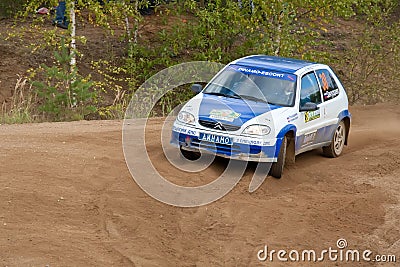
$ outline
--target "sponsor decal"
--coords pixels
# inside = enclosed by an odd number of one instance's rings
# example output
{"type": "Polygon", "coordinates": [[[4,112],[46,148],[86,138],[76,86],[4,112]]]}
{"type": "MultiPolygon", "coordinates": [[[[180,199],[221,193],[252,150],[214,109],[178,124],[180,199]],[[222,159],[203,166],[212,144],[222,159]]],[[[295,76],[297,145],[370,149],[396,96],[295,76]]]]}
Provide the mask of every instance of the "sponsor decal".
{"type": "Polygon", "coordinates": [[[314,141],[314,140],[316,136],[316,131],[315,131],[311,133],[309,133],[304,135],[303,144],[302,146],[304,146],[314,141]]]}
{"type": "Polygon", "coordinates": [[[172,130],[179,133],[186,133],[187,131],[187,129],[179,127],[173,126],[172,130]]]}
{"type": "Polygon", "coordinates": [[[186,111],[191,112],[195,111],[194,110],[194,108],[190,105],[189,105],[185,107],[186,111]]]}
{"type": "Polygon", "coordinates": [[[335,89],[335,90],[325,92],[324,95],[324,99],[330,99],[336,97],[339,93],[339,89],[335,89]]]}
{"type": "Polygon", "coordinates": [[[294,114],[293,114],[287,117],[287,120],[289,123],[298,119],[298,114],[296,113],[294,114]]]}
{"type": "Polygon", "coordinates": [[[305,121],[306,123],[316,119],[320,118],[320,111],[319,109],[314,111],[309,111],[305,112],[305,121]]]}
{"type": "Polygon", "coordinates": [[[229,137],[225,136],[221,136],[205,133],[200,133],[199,138],[199,140],[204,141],[206,141],[216,143],[231,145],[232,143],[232,139],[229,137]]]}
{"type": "Polygon", "coordinates": [[[198,134],[196,130],[193,130],[180,127],[173,126],[172,129],[172,131],[179,133],[181,133],[190,135],[194,136],[198,136],[198,134]]]}
{"type": "Polygon", "coordinates": [[[241,114],[233,111],[231,110],[220,110],[214,109],[212,110],[211,110],[209,118],[226,121],[233,122],[233,120],[239,118],[241,114]]]}
{"type": "Polygon", "coordinates": [[[241,72],[245,74],[251,74],[260,76],[264,76],[274,78],[292,81],[296,81],[296,75],[288,74],[275,71],[260,69],[235,65],[230,65],[229,67],[239,72],[241,72]]]}
{"type": "Polygon", "coordinates": [[[249,145],[268,146],[272,144],[271,143],[270,141],[259,140],[255,140],[242,138],[238,137],[240,138],[235,138],[233,141],[236,143],[244,144],[249,145]]]}

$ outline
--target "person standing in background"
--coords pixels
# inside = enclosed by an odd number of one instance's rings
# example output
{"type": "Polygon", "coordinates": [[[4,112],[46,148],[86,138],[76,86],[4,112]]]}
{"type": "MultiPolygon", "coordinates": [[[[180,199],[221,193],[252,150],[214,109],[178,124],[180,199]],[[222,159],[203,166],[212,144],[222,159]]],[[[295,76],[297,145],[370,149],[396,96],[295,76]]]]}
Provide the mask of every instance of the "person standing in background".
{"type": "Polygon", "coordinates": [[[56,16],[54,20],[53,21],[53,25],[57,25],[56,26],[64,29],[68,29],[68,25],[69,23],[67,17],[65,16],[66,6],[66,2],[64,1],[59,1],[58,5],[56,8],[56,16]]]}

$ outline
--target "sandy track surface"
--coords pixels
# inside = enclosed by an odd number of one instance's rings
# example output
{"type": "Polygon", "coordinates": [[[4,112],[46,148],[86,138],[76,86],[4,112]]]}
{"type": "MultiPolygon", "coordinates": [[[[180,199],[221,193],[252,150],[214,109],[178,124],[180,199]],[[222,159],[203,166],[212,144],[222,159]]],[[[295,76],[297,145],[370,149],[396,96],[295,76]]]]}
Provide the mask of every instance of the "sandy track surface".
{"type": "MultiPolygon", "coordinates": [[[[101,121],[15,125],[0,125],[0,264],[4,266],[220,266],[285,266],[278,261],[259,263],[256,253],[266,245],[271,249],[321,250],[336,246],[338,238],[346,238],[349,249],[370,249],[375,253],[396,255],[400,262],[400,137],[400,106],[378,106],[352,107],[353,119],[349,145],[339,159],[323,158],[319,149],[298,156],[296,164],[286,170],[281,180],[268,177],[260,189],[251,194],[247,191],[254,167],[250,166],[237,186],[222,199],[209,205],[196,208],[177,208],[158,202],[143,192],[131,177],[124,160],[121,142],[122,121],[101,121]]],[[[220,174],[226,165],[225,160],[218,160],[204,172],[186,175],[170,166],[164,157],[157,138],[161,120],[154,120],[149,133],[154,136],[148,145],[157,168],[175,180],[185,179],[202,183],[220,174]]],[[[329,262],[320,263],[321,267],[343,264],[329,262]]],[[[309,265],[303,262],[291,266],[309,265]]],[[[347,265],[367,266],[363,263],[347,265]]]]}

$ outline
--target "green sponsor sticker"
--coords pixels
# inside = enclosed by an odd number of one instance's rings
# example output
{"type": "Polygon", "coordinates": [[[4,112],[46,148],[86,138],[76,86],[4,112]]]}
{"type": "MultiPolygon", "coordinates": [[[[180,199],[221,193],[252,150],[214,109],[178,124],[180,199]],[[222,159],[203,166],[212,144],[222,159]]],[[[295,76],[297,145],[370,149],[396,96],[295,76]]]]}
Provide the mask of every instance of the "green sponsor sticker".
{"type": "Polygon", "coordinates": [[[305,121],[306,123],[316,119],[320,118],[320,110],[314,110],[316,111],[311,111],[305,112],[305,121]]]}
{"type": "Polygon", "coordinates": [[[235,119],[240,117],[241,114],[233,111],[231,110],[219,110],[213,109],[210,113],[210,118],[215,119],[227,121],[231,122],[235,119]]]}

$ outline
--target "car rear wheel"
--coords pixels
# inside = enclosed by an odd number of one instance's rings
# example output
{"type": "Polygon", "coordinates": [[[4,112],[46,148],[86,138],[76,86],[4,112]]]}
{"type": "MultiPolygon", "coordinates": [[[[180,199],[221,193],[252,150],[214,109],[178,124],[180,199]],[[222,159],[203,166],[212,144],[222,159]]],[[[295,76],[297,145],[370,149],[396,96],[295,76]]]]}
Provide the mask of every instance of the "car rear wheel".
{"type": "Polygon", "coordinates": [[[286,154],[287,148],[287,138],[285,135],[282,141],[282,142],[277,160],[277,162],[275,162],[272,164],[270,172],[271,176],[272,176],[276,178],[281,178],[283,171],[285,163],[286,154]]]}
{"type": "Polygon", "coordinates": [[[340,156],[343,150],[346,139],[346,127],[343,121],[341,121],[337,127],[333,135],[330,145],[328,146],[323,147],[323,154],[328,157],[333,158],[340,156]]]}

